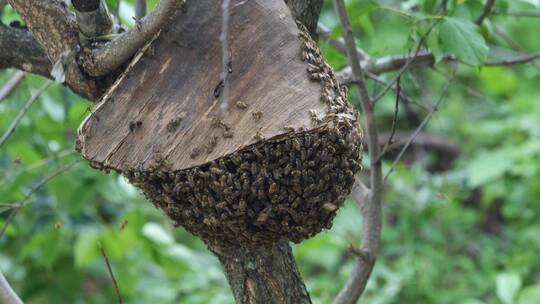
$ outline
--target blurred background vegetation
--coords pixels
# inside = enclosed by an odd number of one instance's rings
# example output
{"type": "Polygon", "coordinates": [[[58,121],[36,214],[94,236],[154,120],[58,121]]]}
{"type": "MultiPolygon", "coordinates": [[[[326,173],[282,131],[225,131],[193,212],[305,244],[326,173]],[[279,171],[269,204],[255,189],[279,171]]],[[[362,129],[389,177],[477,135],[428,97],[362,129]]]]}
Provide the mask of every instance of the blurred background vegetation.
{"type": "MultiPolygon", "coordinates": [[[[362,303],[453,303],[474,304],[489,303],[540,304],[540,61],[510,66],[478,66],[478,62],[458,65],[456,75],[447,95],[430,122],[390,178],[385,196],[383,240],[380,255],[362,303]],[[429,144],[428,138],[436,140],[440,145],[429,144]]],[[[26,303],[116,303],[115,293],[97,243],[102,245],[112,263],[124,301],[128,303],[233,303],[232,296],[219,264],[202,243],[180,228],[174,228],[171,222],[120,176],[91,169],[73,149],[77,128],[93,105],[59,85],[52,85],[30,110],[7,143],[0,148],[0,228],[4,225],[16,202],[21,202],[33,187],[61,168],[79,160],[72,168],[47,182],[30,196],[0,240],[0,268],[26,303]]],[[[477,29],[472,22],[481,14],[485,0],[449,0],[447,12],[441,10],[441,0],[382,1],[352,0],[346,2],[359,45],[373,57],[409,53],[429,23],[441,14],[468,23],[490,49],[489,59],[503,59],[516,52],[540,52],[540,1],[497,0],[490,17],[477,29]]],[[[358,245],[361,234],[361,218],[355,202],[347,201],[330,230],[294,247],[294,253],[315,303],[329,303],[343,285],[354,264],[354,257],[346,249],[349,244],[358,245]]],[[[453,65],[441,61],[432,67],[413,68],[402,76],[401,87],[408,100],[400,109],[397,126],[398,134],[410,134],[431,108],[452,76],[453,65]]],[[[14,93],[0,102],[0,130],[6,130],[25,102],[45,82],[43,78],[29,75],[14,93]]],[[[434,34],[428,36],[428,45],[436,54],[449,53],[460,56],[461,41],[448,41],[436,23],[434,34]]],[[[377,121],[383,133],[391,128],[395,102],[395,95],[391,93],[377,103],[377,121]]],[[[341,36],[331,2],[326,0],[321,19],[335,38],[341,36]]],[[[322,42],[326,59],[337,70],[346,66],[346,57],[322,42]]],[[[119,16],[125,27],[133,26],[133,1],[120,1],[119,16]]],[[[18,20],[16,15],[8,6],[1,15],[5,24],[18,20]]],[[[0,84],[6,83],[16,71],[0,71],[0,84]]],[[[390,81],[396,72],[380,75],[381,79],[390,81]]],[[[383,160],[387,171],[395,154],[383,160]]],[[[369,80],[370,89],[376,92],[381,86],[369,80]]],[[[117,1],[108,1],[111,11],[116,11],[117,1]]],[[[149,0],[149,9],[157,2],[149,0]]]]}

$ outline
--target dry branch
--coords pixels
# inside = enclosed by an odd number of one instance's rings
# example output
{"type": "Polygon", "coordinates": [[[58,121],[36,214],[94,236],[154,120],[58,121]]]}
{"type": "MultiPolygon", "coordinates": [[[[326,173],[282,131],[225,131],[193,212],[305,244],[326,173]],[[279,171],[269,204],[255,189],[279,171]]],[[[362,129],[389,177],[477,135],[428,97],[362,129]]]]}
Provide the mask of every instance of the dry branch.
{"type": "Polygon", "coordinates": [[[317,34],[317,25],[319,17],[323,2],[323,0],[285,0],[285,2],[289,8],[294,18],[301,22],[309,31],[314,38],[317,34]]]}
{"type": "Polygon", "coordinates": [[[352,78],[360,97],[360,103],[363,110],[371,168],[370,173],[370,185],[371,189],[368,199],[360,202],[363,219],[363,236],[360,250],[363,254],[363,258],[358,258],[357,263],[351,275],[346,284],[334,300],[334,304],[351,304],[356,303],[363,291],[371,274],[379,247],[382,221],[382,212],[381,208],[383,191],[381,162],[377,160],[379,155],[378,132],[374,119],[373,106],[364,82],[364,74],[356,47],[353,34],[346,11],[345,5],[343,0],[334,0],[334,5],[344,32],[348,58],[353,72],[352,78]]]}
{"type": "Polygon", "coordinates": [[[485,3],[484,9],[482,15],[474,22],[478,25],[480,25],[483,23],[484,19],[488,17],[490,15],[492,8],[495,3],[495,0],[487,0],[486,5],[485,3]]]}
{"type": "Polygon", "coordinates": [[[49,175],[44,178],[32,187],[29,192],[25,195],[23,199],[18,202],[11,205],[12,211],[6,220],[0,232],[0,239],[2,238],[8,227],[11,223],[15,217],[19,210],[26,206],[30,202],[28,202],[32,196],[36,192],[43,186],[53,179],[65,172],[69,171],[72,168],[79,162],[79,159],[69,164],[60,168],[56,171],[49,175]]]}
{"type": "Polygon", "coordinates": [[[102,46],[91,51],[87,56],[83,62],[84,69],[92,76],[102,76],[110,73],[124,64],[142,47],[152,39],[170,20],[173,15],[185,4],[185,0],[161,0],[154,10],[148,15],[141,19],[135,27],[118,37],[102,46]]]}
{"type": "Polygon", "coordinates": [[[108,11],[106,3],[102,0],[71,0],[72,4],[75,10],[76,17],[79,30],[85,37],[90,38],[98,37],[104,35],[111,33],[113,29],[113,21],[111,16],[108,11]]]}
{"type": "MultiPolygon", "coordinates": [[[[323,25],[324,24],[319,23],[318,25],[317,32],[319,36],[320,39],[325,40],[329,43],[328,44],[340,52],[344,54],[346,54],[346,47],[345,42],[343,38],[333,39],[330,38],[330,30],[323,25]]],[[[357,51],[359,55],[360,60],[365,60],[369,59],[369,55],[362,49],[358,47],[357,46],[357,51]]]]}
{"type": "Polygon", "coordinates": [[[43,76],[50,77],[51,64],[44,50],[28,30],[24,29],[7,26],[0,24],[0,69],[7,68],[14,68],[43,76]]]}
{"type": "Polygon", "coordinates": [[[135,3],[135,19],[138,20],[142,19],[146,14],[147,6],[146,0],[136,0],[135,3]]]}
{"type": "Polygon", "coordinates": [[[30,97],[19,113],[0,139],[0,148],[14,132],[24,116],[29,109],[34,103],[44,92],[53,82],[47,81],[37,92],[30,97]]]}
{"type": "Polygon", "coordinates": [[[0,88],[0,101],[1,101],[9,96],[22,82],[25,78],[26,77],[26,73],[22,71],[17,71],[10,79],[5,85],[0,88]]]}
{"type": "Polygon", "coordinates": [[[383,183],[386,184],[388,178],[395,169],[401,158],[404,154],[408,148],[415,139],[416,137],[422,130],[430,120],[433,115],[437,110],[441,103],[445,98],[452,83],[454,79],[457,68],[456,67],[451,78],[450,79],[443,90],[443,91],[439,98],[433,105],[428,113],[422,122],[413,133],[407,141],[403,147],[394,160],[389,170],[386,174],[383,180],[383,183]]]}
{"type": "MultiPolygon", "coordinates": [[[[62,56],[71,51],[79,44],[79,35],[77,27],[63,0],[7,0],[10,4],[25,22],[36,41],[42,46],[51,63],[58,63],[62,56]]],[[[96,82],[82,74],[74,58],[70,58],[70,60],[64,64],[66,83],[77,93],[90,99],[96,99],[98,94],[96,82]]]]}
{"type": "Polygon", "coordinates": [[[107,255],[101,243],[98,243],[98,247],[102,256],[103,256],[105,262],[108,270],[109,275],[113,284],[117,298],[119,304],[122,304],[123,302],[118,284],[113,271],[107,255]]]}
{"type": "Polygon", "coordinates": [[[5,304],[24,304],[15,292],[11,287],[2,273],[0,271],[0,303],[5,304]]]}

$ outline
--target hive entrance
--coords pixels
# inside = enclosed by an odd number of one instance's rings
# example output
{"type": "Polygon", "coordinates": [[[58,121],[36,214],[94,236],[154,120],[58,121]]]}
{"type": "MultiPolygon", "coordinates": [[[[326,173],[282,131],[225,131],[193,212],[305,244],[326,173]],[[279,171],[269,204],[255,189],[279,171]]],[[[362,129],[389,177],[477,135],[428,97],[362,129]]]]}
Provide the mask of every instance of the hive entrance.
{"type": "Polygon", "coordinates": [[[211,0],[199,0],[189,4],[187,12],[177,15],[169,28],[165,29],[146,51],[136,57],[126,72],[106,95],[79,130],[78,149],[95,167],[118,170],[140,188],[155,205],[161,208],[177,223],[210,243],[231,244],[271,244],[279,240],[300,241],[330,226],[337,209],[351,189],[360,159],[360,133],[356,118],[331,70],[324,62],[318,48],[301,26],[297,27],[283,1],[232,1],[229,44],[231,48],[230,104],[226,112],[220,109],[216,89],[220,82],[221,61],[220,24],[221,9],[211,0]]]}

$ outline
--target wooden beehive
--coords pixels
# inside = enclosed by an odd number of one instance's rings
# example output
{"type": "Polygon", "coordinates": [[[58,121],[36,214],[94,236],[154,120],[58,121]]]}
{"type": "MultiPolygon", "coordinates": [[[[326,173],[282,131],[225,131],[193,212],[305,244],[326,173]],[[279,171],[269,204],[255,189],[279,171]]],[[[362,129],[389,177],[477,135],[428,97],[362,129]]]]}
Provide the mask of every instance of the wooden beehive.
{"type": "Polygon", "coordinates": [[[252,0],[248,1],[232,1],[229,29],[230,65],[228,106],[224,111],[221,96],[222,47],[219,37],[221,33],[221,7],[211,0],[190,1],[186,11],[178,14],[170,25],[142,52],[135,57],[127,70],[106,94],[80,128],[77,148],[93,166],[121,172],[142,189],[152,202],[162,209],[180,225],[209,242],[250,242],[256,244],[272,242],[282,239],[297,241],[310,236],[329,226],[336,211],[350,191],[360,160],[360,134],[355,113],[346,101],[346,92],[337,82],[331,69],[324,62],[318,48],[301,25],[296,24],[283,1],[252,0]]]}

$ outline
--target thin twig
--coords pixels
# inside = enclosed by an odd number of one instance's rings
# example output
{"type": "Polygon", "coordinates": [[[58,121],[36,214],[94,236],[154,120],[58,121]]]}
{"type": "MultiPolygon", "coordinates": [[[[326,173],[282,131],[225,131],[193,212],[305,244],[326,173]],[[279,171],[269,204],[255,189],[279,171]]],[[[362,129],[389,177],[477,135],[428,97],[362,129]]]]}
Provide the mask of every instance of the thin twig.
{"type": "Polygon", "coordinates": [[[475,22],[477,25],[481,25],[485,18],[486,18],[490,15],[492,8],[495,3],[495,0],[487,0],[486,5],[485,3],[484,9],[482,14],[475,22]]]}
{"type": "Polygon", "coordinates": [[[228,109],[229,103],[229,93],[230,87],[229,78],[229,74],[232,73],[232,62],[231,53],[229,49],[228,42],[228,33],[230,13],[230,0],[222,0],[222,19],[220,39],[222,51],[222,69],[220,77],[223,85],[221,95],[221,109],[225,111],[228,109]]]}
{"type": "Polygon", "coordinates": [[[5,85],[1,88],[0,89],[0,101],[1,101],[9,96],[22,82],[25,78],[26,76],[26,72],[22,71],[16,71],[15,73],[5,85]]]}
{"type": "Polygon", "coordinates": [[[401,78],[398,78],[396,82],[396,97],[394,113],[392,123],[391,132],[387,142],[386,143],[379,156],[377,161],[381,161],[387,151],[389,146],[393,143],[393,139],[396,131],[398,117],[399,109],[399,104],[401,93],[401,87],[400,82],[401,78]]]}
{"type": "Polygon", "coordinates": [[[18,211],[27,205],[29,200],[35,192],[39,190],[43,186],[56,177],[69,170],[75,166],[79,161],[77,160],[59,169],[50,175],[45,177],[41,181],[34,185],[21,201],[16,203],[12,204],[13,210],[8,217],[1,230],[0,231],[0,239],[2,238],[10,223],[12,222],[18,211]]]}
{"type": "Polygon", "coordinates": [[[492,14],[496,15],[500,15],[516,17],[528,17],[535,18],[540,17],[540,12],[528,12],[514,11],[511,11],[507,12],[493,12],[492,14]]]}
{"type": "Polygon", "coordinates": [[[23,304],[23,303],[7,281],[1,271],[0,274],[0,303],[5,304],[23,304]]]}
{"type": "Polygon", "coordinates": [[[20,111],[15,119],[0,139],[0,148],[14,132],[24,116],[29,109],[40,96],[47,90],[49,86],[53,84],[53,82],[49,80],[34,94],[33,94],[20,111]]]}
{"type": "Polygon", "coordinates": [[[109,74],[122,65],[128,60],[142,47],[150,41],[170,20],[176,14],[174,13],[185,4],[185,0],[160,0],[154,10],[146,16],[141,19],[137,26],[122,34],[113,40],[98,48],[93,49],[87,56],[90,56],[89,60],[86,60],[82,67],[92,76],[101,76],[109,74]]]}
{"type": "MultiPolygon", "coordinates": [[[[344,54],[346,54],[346,48],[345,41],[341,38],[334,39],[330,38],[330,31],[327,27],[320,23],[318,24],[317,33],[318,33],[321,40],[326,40],[330,46],[331,46],[335,49],[344,54]]],[[[361,60],[367,60],[371,57],[364,50],[358,47],[357,46],[357,51],[361,60]]]]}
{"type": "Polygon", "coordinates": [[[370,159],[370,187],[369,196],[358,203],[362,206],[361,211],[363,218],[363,233],[360,251],[365,252],[369,259],[358,259],[355,267],[350,277],[345,285],[334,300],[333,304],[350,304],[355,303],[364,290],[373,268],[379,247],[382,222],[382,195],[383,191],[381,162],[376,160],[379,154],[378,137],[378,131],[374,120],[373,105],[367,90],[364,79],[364,72],[360,63],[359,56],[345,6],[344,0],[334,0],[334,6],[337,13],[343,30],[348,59],[353,73],[353,80],[359,94],[360,102],[364,116],[368,150],[370,159]]]}
{"type": "Polygon", "coordinates": [[[98,241],[98,246],[101,253],[106,263],[108,270],[110,276],[114,286],[118,301],[119,304],[122,304],[123,302],[121,295],[116,278],[115,277],[107,255],[101,243],[99,242],[98,241]]]}
{"type": "Polygon", "coordinates": [[[537,53],[533,54],[529,54],[514,58],[501,60],[499,61],[489,61],[485,62],[486,67],[487,66],[505,66],[521,64],[526,63],[540,59],[540,53],[537,53]]]}
{"type": "Polygon", "coordinates": [[[448,93],[449,89],[455,78],[455,74],[457,70],[457,66],[454,70],[453,74],[449,80],[442,93],[436,103],[432,107],[422,122],[408,140],[398,154],[384,178],[383,184],[386,184],[388,178],[395,169],[397,165],[408,148],[425,126],[430,120],[433,115],[437,110],[441,103],[444,99],[448,93]]]}
{"type": "Polygon", "coordinates": [[[398,72],[397,74],[389,83],[379,94],[374,97],[372,101],[374,104],[379,100],[391,89],[393,85],[402,74],[408,69],[412,62],[416,59],[419,54],[421,50],[422,45],[424,44],[425,40],[435,26],[438,22],[438,19],[437,21],[433,23],[427,31],[421,37],[420,41],[419,41],[413,56],[412,55],[398,72]]]}

